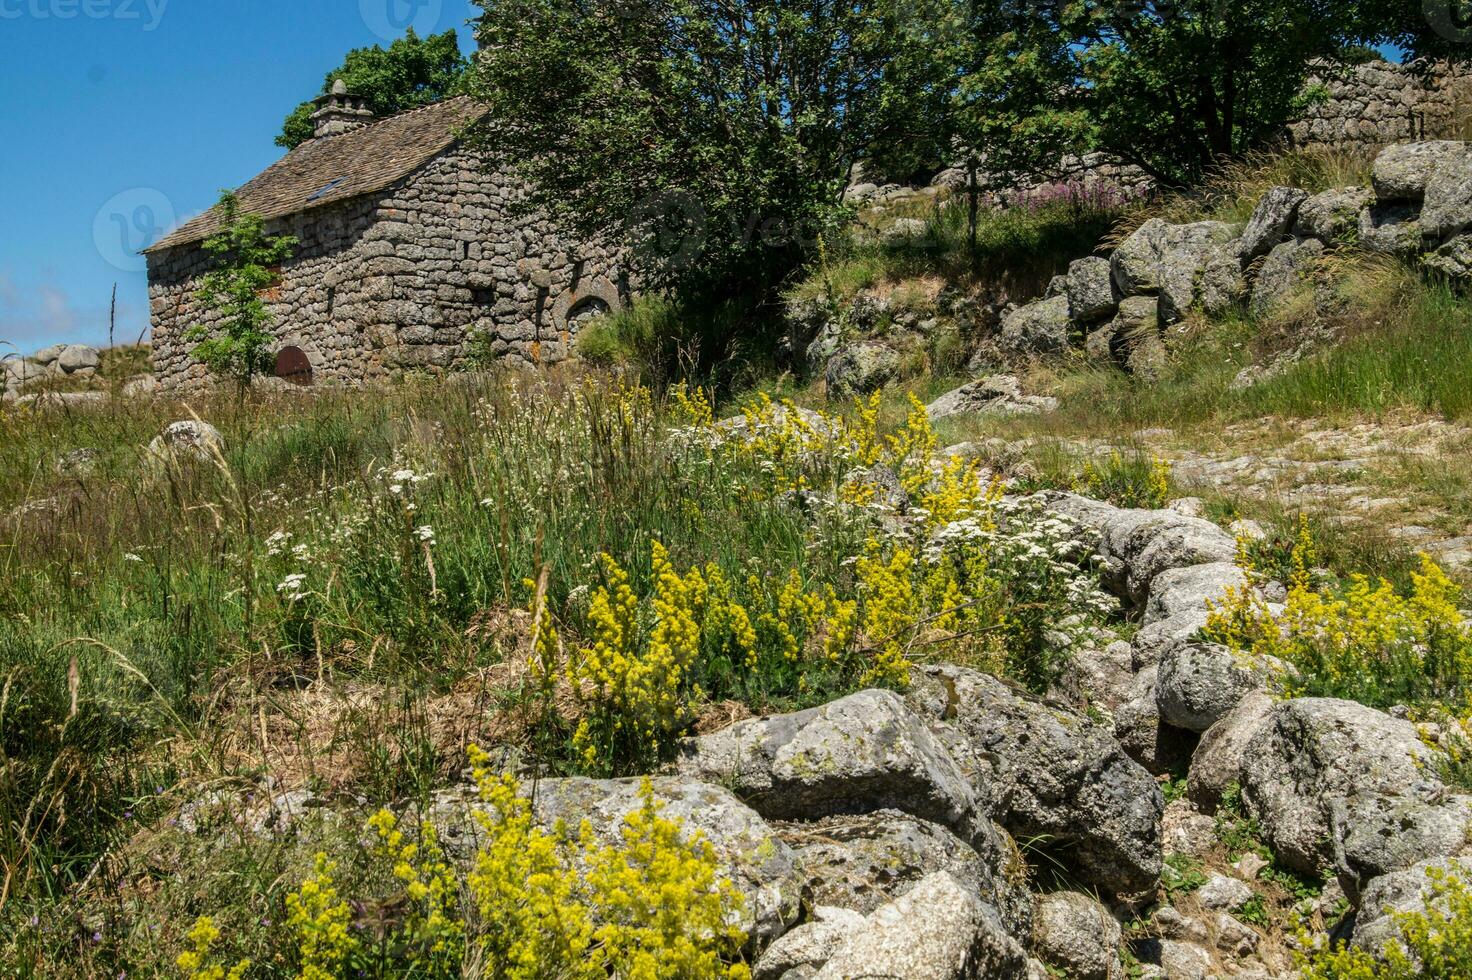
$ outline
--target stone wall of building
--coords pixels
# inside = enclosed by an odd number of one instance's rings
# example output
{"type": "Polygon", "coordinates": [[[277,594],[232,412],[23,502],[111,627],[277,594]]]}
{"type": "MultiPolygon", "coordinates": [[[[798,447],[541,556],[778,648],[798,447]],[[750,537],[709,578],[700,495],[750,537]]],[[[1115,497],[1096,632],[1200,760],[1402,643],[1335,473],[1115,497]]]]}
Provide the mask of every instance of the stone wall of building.
{"type": "Polygon", "coordinates": [[[1393,142],[1441,138],[1464,138],[1472,135],[1467,119],[1472,107],[1472,68],[1465,64],[1441,62],[1400,65],[1378,61],[1357,66],[1345,73],[1323,72],[1310,79],[1311,90],[1320,96],[1289,129],[1289,137],[1296,147],[1370,151],[1393,142]]]}
{"type": "MultiPolygon", "coordinates": [[[[349,383],[390,378],[415,369],[463,368],[475,340],[494,356],[529,364],[551,364],[567,357],[583,310],[620,308],[630,292],[615,249],[564,242],[547,220],[517,212],[515,205],[525,190],[515,181],[487,171],[471,153],[455,147],[383,193],[305,212],[268,224],[270,233],[295,235],[301,244],[281,270],[282,284],[266,298],[279,348],[298,347],[309,357],[315,382],[349,383]]],[[[194,294],[210,262],[200,245],[189,245],[149,256],[155,371],[165,388],[185,389],[205,383],[207,371],[190,357],[184,331],[196,324],[211,326],[216,315],[202,308],[194,294]]]]}

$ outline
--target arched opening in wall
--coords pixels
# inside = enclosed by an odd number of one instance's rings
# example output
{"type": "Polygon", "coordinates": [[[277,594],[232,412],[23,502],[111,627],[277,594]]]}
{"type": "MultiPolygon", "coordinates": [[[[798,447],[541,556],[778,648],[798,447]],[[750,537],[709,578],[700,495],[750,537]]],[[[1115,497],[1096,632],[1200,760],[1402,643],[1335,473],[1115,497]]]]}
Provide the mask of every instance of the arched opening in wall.
{"type": "Polygon", "coordinates": [[[276,377],[301,386],[310,386],[313,382],[313,368],[307,355],[300,347],[288,346],[281,349],[277,354],[274,371],[276,377]]]}
{"type": "Polygon", "coordinates": [[[575,337],[589,321],[610,314],[612,310],[611,306],[602,298],[595,296],[590,296],[583,299],[570,309],[567,315],[567,329],[575,337]]]}

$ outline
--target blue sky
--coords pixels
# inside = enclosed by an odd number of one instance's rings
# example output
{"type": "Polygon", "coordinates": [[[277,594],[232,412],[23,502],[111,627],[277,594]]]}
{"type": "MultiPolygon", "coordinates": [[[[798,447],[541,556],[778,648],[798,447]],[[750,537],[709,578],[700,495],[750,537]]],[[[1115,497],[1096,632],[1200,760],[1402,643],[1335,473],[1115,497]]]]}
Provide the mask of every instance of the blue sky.
{"type": "Polygon", "coordinates": [[[58,341],[106,343],[110,289],[118,283],[117,341],[133,342],[147,326],[146,274],[136,253],[169,228],[214,204],[221,188],[239,186],[283,153],[273,142],[284,117],[297,103],[316,94],[325,76],[351,48],[388,42],[412,23],[423,35],[459,26],[464,50],[474,47],[465,23],[472,11],[469,0],[0,0],[0,343],[28,352],[58,341]]]}

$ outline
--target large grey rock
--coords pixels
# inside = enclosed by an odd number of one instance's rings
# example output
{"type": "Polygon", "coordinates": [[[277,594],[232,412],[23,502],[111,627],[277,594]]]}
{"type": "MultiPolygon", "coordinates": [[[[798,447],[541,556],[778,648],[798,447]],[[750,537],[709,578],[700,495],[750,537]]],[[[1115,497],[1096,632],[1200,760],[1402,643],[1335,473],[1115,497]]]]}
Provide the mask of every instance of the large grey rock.
{"type": "Polygon", "coordinates": [[[1153,377],[1163,361],[1165,352],[1161,331],[1160,298],[1153,296],[1132,296],[1121,301],[1117,314],[1108,324],[1095,330],[1089,337],[1086,347],[1092,357],[1100,360],[1112,356],[1132,372],[1143,377],[1153,377]]]}
{"type": "Polygon", "coordinates": [[[1374,193],[1367,188],[1348,186],[1327,190],[1309,198],[1299,206],[1294,232],[1299,236],[1316,238],[1327,244],[1334,244],[1351,239],[1357,234],[1360,213],[1374,201],[1374,193]]]}
{"type": "Polygon", "coordinates": [[[1106,727],[1072,713],[1043,703],[993,677],[961,667],[940,665],[915,669],[907,701],[926,718],[977,787],[993,794],[992,817],[1016,837],[1045,840],[1067,853],[1078,878],[1115,894],[1130,895],[1154,888],[1161,872],[1160,821],[1164,801],[1151,775],[1128,757],[1106,727]]]}
{"type": "Polygon", "coordinates": [[[1001,980],[1026,977],[1026,958],[1019,944],[1007,934],[994,911],[943,871],[927,877],[908,894],[875,911],[831,956],[815,980],[859,980],[863,978],[895,977],[910,980],[1001,980]]]}
{"type": "Polygon", "coordinates": [[[5,385],[17,387],[40,380],[48,376],[46,367],[36,361],[18,358],[8,358],[0,362],[0,372],[3,372],[3,381],[5,385]]]}
{"type": "Polygon", "coordinates": [[[815,909],[812,921],[797,926],[770,946],[761,956],[752,970],[753,980],[783,980],[791,971],[806,968],[814,970],[820,968],[847,939],[853,933],[864,925],[864,916],[851,910],[820,905],[815,909]]]}
{"type": "MultiPolygon", "coordinates": [[[[796,915],[802,882],[791,852],[758,815],[721,787],[657,777],[652,783],[656,796],[664,805],[661,814],[665,819],[680,820],[687,835],[698,831],[712,845],[721,875],[730,879],[746,898],[743,925],[760,947],[781,934],[796,915]]],[[[641,779],[601,780],[570,778],[539,781],[533,800],[536,817],[544,827],[578,827],[586,820],[598,840],[609,845],[620,843],[625,818],[641,806],[641,779]]]]}
{"type": "Polygon", "coordinates": [[[1230,226],[1220,222],[1207,221],[1174,226],[1156,217],[1147,221],[1118,247],[1111,258],[1114,281],[1120,295],[1157,294],[1161,295],[1161,317],[1164,322],[1171,322],[1193,304],[1198,281],[1207,259],[1215,247],[1231,241],[1234,236],[1230,226]]]}
{"type": "Polygon", "coordinates": [[[186,420],[170,424],[148,446],[148,455],[155,460],[170,460],[191,459],[199,461],[207,461],[215,458],[224,448],[223,438],[217,429],[208,423],[198,420],[186,420]]]}
{"type": "Polygon", "coordinates": [[[1240,253],[1245,263],[1265,254],[1284,241],[1292,228],[1300,207],[1309,197],[1307,192],[1298,188],[1278,186],[1267,191],[1259,201],[1242,235],[1240,253]]]}
{"type": "Polygon", "coordinates": [[[1373,164],[1372,178],[1375,191],[1380,201],[1420,201],[1425,195],[1429,184],[1441,167],[1459,165],[1467,156],[1467,144],[1457,141],[1440,140],[1390,145],[1380,152],[1373,164]]]}
{"type": "Polygon", "coordinates": [[[1357,900],[1363,887],[1383,875],[1407,869],[1421,861],[1465,852],[1468,842],[1468,831],[1472,824],[1472,798],[1465,796],[1428,800],[1375,795],[1336,801],[1330,807],[1331,840],[1335,843],[1335,868],[1340,883],[1351,900],[1357,900]]]}
{"type": "Polygon", "coordinates": [[[1221,316],[1237,306],[1247,293],[1247,284],[1243,273],[1241,257],[1231,244],[1216,247],[1206,260],[1201,277],[1200,298],[1202,308],[1209,316],[1221,316]]]}
{"type": "Polygon", "coordinates": [[[1458,235],[1440,246],[1423,260],[1425,267],[1456,280],[1465,280],[1472,277],[1472,235],[1458,235]]]}
{"type": "Polygon", "coordinates": [[[1323,253],[1323,244],[1316,239],[1283,242],[1273,248],[1259,271],[1252,293],[1251,308],[1254,316],[1266,315],[1293,296],[1304,282],[1306,274],[1323,253]]]}
{"type": "Polygon", "coordinates": [[[1235,878],[1213,872],[1205,883],[1196,893],[1196,898],[1204,908],[1212,910],[1236,910],[1251,900],[1255,893],[1247,884],[1235,878]]]}
{"type": "Polygon", "coordinates": [[[63,371],[69,374],[81,372],[95,371],[100,365],[100,355],[97,349],[83,345],[68,345],[57,358],[57,362],[63,371]]]}
{"type": "Polygon", "coordinates": [[[739,722],[713,734],[685,740],[676,769],[682,776],[729,787],[766,818],[804,818],[893,808],[950,826],[966,827],[976,811],[977,797],[964,773],[922,721],[897,693],[871,689],[807,711],[739,722]]]}
{"type": "Polygon", "coordinates": [[[1472,226],[1472,152],[1465,148],[1461,155],[1450,155],[1434,168],[1426,186],[1423,204],[1419,220],[1425,235],[1439,238],[1462,233],[1472,226]]]}
{"type": "Polygon", "coordinates": [[[1147,603],[1155,578],[1169,569],[1232,561],[1236,554],[1236,541],[1217,525],[1203,519],[1184,516],[1168,510],[1121,510],[1107,526],[1101,542],[1100,554],[1104,561],[1104,584],[1117,594],[1140,604],[1147,603]]]}
{"type": "Polygon", "coordinates": [[[1093,323],[1110,317],[1117,309],[1118,301],[1115,293],[1111,263],[1107,258],[1091,256],[1071,262],[1068,269],[1065,287],[1072,319],[1079,324],[1093,323]]]}
{"type": "Polygon", "coordinates": [[[972,382],[939,397],[927,407],[927,414],[933,421],[968,414],[1018,415],[1043,413],[1056,409],[1058,403],[1056,398],[1023,394],[1018,378],[1011,375],[996,375],[972,382]]]}
{"type": "MultiPolygon", "coordinates": [[[[1437,905],[1436,891],[1429,870],[1434,868],[1444,876],[1454,876],[1464,884],[1472,884],[1472,858],[1439,858],[1421,862],[1410,868],[1380,877],[1371,883],[1364,893],[1352,936],[1353,945],[1375,952],[1382,950],[1389,941],[1401,939],[1402,934],[1393,917],[1395,913],[1425,912],[1429,904],[1437,905]]],[[[1443,902],[1439,907],[1446,910],[1443,902]]]]}
{"type": "Polygon", "coordinates": [[[1413,206],[1393,203],[1372,205],[1361,212],[1359,223],[1359,246],[1370,252],[1410,258],[1421,251],[1424,236],[1418,218],[1418,212],[1413,206]]]}
{"type": "Polygon", "coordinates": [[[1273,667],[1264,660],[1215,644],[1195,643],[1177,646],[1163,655],[1158,667],[1157,703],[1161,719],[1170,725],[1203,734],[1236,707],[1249,693],[1266,688],[1273,676],[1273,667]]]}
{"type": "Polygon", "coordinates": [[[1276,705],[1263,728],[1254,736],[1244,751],[1242,778],[1243,799],[1249,813],[1259,821],[1265,840],[1284,865],[1311,874],[1333,864],[1334,850],[1331,834],[1331,815],[1335,807],[1356,796],[1373,795],[1423,800],[1440,792],[1439,782],[1425,770],[1425,761],[1433,754],[1421,741],[1414,725],[1354,702],[1321,698],[1304,698],[1276,705]]]}
{"type": "Polygon", "coordinates": [[[868,393],[882,388],[896,377],[901,358],[899,352],[886,345],[870,341],[865,341],[843,347],[829,360],[825,369],[825,380],[829,398],[845,398],[868,393]]]}
{"type": "Polygon", "coordinates": [[[1122,928],[1104,906],[1088,896],[1074,892],[1056,892],[1039,897],[1032,935],[1034,953],[1046,964],[1077,980],[1108,980],[1122,973],[1116,954],[1122,939],[1122,928]]]}
{"type": "Polygon", "coordinates": [[[1191,758],[1187,782],[1188,795],[1192,802],[1208,814],[1215,811],[1229,786],[1242,783],[1246,751],[1252,741],[1269,723],[1275,702],[1264,690],[1250,693],[1203,734],[1191,758]]]}
{"type": "Polygon", "coordinates": [[[851,909],[866,915],[912,889],[922,878],[943,870],[996,909],[1004,926],[1013,934],[1025,934],[1030,926],[1033,902],[1026,888],[1026,866],[1015,844],[989,821],[980,821],[967,842],[943,826],[894,810],[881,810],[873,813],[776,824],[776,832],[790,847],[803,880],[808,902],[851,909]]]}
{"type": "Polygon", "coordinates": [[[999,344],[1004,351],[1018,356],[1040,356],[1061,353],[1068,348],[1071,324],[1067,297],[1060,296],[1035,302],[1012,311],[1002,321],[999,344]]]}
{"type": "Polygon", "coordinates": [[[54,344],[41,349],[31,356],[30,360],[41,366],[49,366],[58,360],[68,345],[64,344],[54,344]]]}
{"type": "Polygon", "coordinates": [[[1205,980],[1215,973],[1210,951],[1192,942],[1169,940],[1161,940],[1160,945],[1160,963],[1164,980],[1205,980]]]}
{"type": "Polygon", "coordinates": [[[1139,670],[1124,701],[1113,711],[1113,729],[1115,737],[1128,756],[1152,775],[1159,776],[1177,772],[1185,766],[1194,747],[1195,735],[1167,724],[1161,719],[1158,702],[1158,667],[1151,665],[1139,670]]]}
{"type": "Polygon", "coordinates": [[[1208,608],[1208,603],[1221,604],[1230,590],[1244,590],[1248,584],[1246,577],[1235,562],[1222,561],[1169,569],[1157,575],[1151,584],[1146,608],[1142,624],[1147,625],[1163,621],[1185,612],[1208,608]]]}

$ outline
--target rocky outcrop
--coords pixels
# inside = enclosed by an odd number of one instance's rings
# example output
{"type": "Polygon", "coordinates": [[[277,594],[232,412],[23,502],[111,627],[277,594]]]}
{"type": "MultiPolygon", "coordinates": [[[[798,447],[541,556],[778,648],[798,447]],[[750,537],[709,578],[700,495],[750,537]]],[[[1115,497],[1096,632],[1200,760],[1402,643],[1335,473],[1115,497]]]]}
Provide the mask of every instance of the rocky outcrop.
{"type": "Polygon", "coordinates": [[[1161,719],[1172,726],[1203,734],[1234,709],[1249,694],[1267,687],[1275,673],[1267,662],[1216,644],[1195,643],[1176,646],[1160,659],[1156,689],[1157,705],[1161,719]]]}
{"type": "Polygon", "coordinates": [[[865,691],[808,711],[740,722],[714,734],[686,741],[676,768],[683,777],[728,786],[767,818],[811,818],[892,808],[949,826],[965,826],[975,813],[979,798],[955,761],[903,699],[890,691],[865,691]]]}
{"type": "Polygon", "coordinates": [[[1088,896],[1074,892],[1058,892],[1041,897],[1038,903],[1033,932],[1033,950],[1043,963],[1077,980],[1111,980],[1124,972],[1116,954],[1123,936],[1121,926],[1104,906],[1088,896]]]}
{"type": "Polygon", "coordinates": [[[1055,410],[1058,403],[1056,398],[1024,394],[1017,378],[1011,375],[997,375],[972,382],[941,396],[929,405],[926,410],[932,421],[958,416],[975,414],[1010,415],[1039,414],[1055,410]]]}
{"type": "Polygon", "coordinates": [[[1018,942],[1009,936],[992,909],[943,871],[925,878],[909,893],[877,910],[852,932],[814,976],[814,980],[854,980],[861,977],[903,977],[909,980],[1002,980],[1025,977],[1026,958],[1018,942]]]}
{"type": "Polygon", "coordinates": [[[1002,321],[999,343],[1003,350],[1014,355],[1031,356],[1058,354],[1068,349],[1072,325],[1069,299],[1064,295],[1026,305],[1008,314],[1002,321]]]}
{"type": "Polygon", "coordinates": [[[876,342],[863,342],[840,349],[827,364],[824,377],[830,397],[845,398],[878,390],[894,379],[899,366],[900,354],[892,347],[876,342]]]}
{"type": "Polygon", "coordinates": [[[1310,874],[1335,865],[1337,839],[1335,813],[1361,798],[1378,797],[1425,801],[1439,797],[1445,791],[1425,763],[1433,751],[1423,744],[1414,725],[1351,701],[1306,697],[1277,704],[1243,751],[1241,781],[1244,804],[1262,828],[1263,837],[1283,864],[1310,874]]]}
{"type": "Polygon", "coordinates": [[[198,420],[185,420],[170,424],[150,444],[147,451],[149,457],[159,461],[182,460],[209,461],[224,450],[224,441],[219,431],[208,423],[198,420]]]}
{"type": "Polygon", "coordinates": [[[1283,241],[1293,227],[1301,206],[1309,197],[1307,192],[1297,188],[1279,186],[1270,189],[1259,201],[1242,234],[1238,252],[1245,263],[1271,251],[1283,241]]]}
{"type": "Polygon", "coordinates": [[[916,669],[907,702],[930,723],[980,793],[991,794],[991,816],[1014,836],[1043,840],[1068,853],[1081,879],[1113,894],[1130,895],[1153,889],[1161,871],[1160,824],[1163,801],[1151,775],[1127,756],[1109,730],[1088,719],[1045,704],[988,675],[952,665],[916,669]]]}

